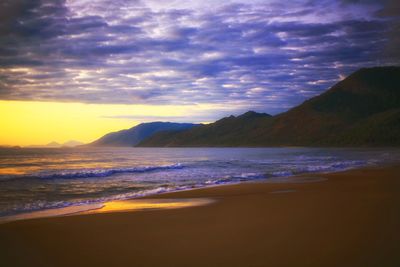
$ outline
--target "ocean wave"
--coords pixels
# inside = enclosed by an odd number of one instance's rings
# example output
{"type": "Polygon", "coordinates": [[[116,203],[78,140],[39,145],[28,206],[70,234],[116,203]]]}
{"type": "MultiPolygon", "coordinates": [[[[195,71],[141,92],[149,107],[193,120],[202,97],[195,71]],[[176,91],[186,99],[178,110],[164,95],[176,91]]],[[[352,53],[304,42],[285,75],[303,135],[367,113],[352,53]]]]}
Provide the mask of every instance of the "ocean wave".
{"type": "Polygon", "coordinates": [[[116,174],[131,173],[138,173],[151,172],[163,170],[181,169],[185,167],[180,163],[176,164],[169,165],[151,166],[134,167],[122,168],[118,168],[96,169],[84,169],[76,171],[63,171],[52,173],[41,173],[30,175],[21,175],[13,176],[9,175],[7,176],[1,177],[0,181],[3,180],[7,180],[19,178],[26,179],[26,178],[41,179],[72,179],[87,178],[108,177],[116,174]]]}
{"type": "Polygon", "coordinates": [[[285,177],[302,174],[309,173],[321,172],[325,173],[342,171],[354,168],[365,166],[372,164],[373,163],[369,161],[355,160],[350,160],[346,161],[341,161],[331,162],[316,164],[299,165],[293,164],[295,165],[289,165],[282,170],[275,171],[267,174],[268,177],[285,177]]]}
{"type": "Polygon", "coordinates": [[[137,167],[123,168],[100,169],[82,170],[75,172],[62,172],[50,174],[39,175],[38,177],[44,179],[58,179],[89,178],[104,177],[108,177],[116,174],[131,173],[137,173],[150,172],[162,170],[181,169],[185,166],[179,163],[170,165],[152,166],[137,167]]]}
{"type": "Polygon", "coordinates": [[[274,177],[285,177],[294,175],[295,174],[291,171],[287,170],[284,170],[280,171],[276,171],[271,173],[271,176],[274,177]]]}
{"type": "Polygon", "coordinates": [[[263,179],[267,178],[265,174],[257,173],[243,173],[238,175],[226,176],[222,178],[216,179],[210,179],[206,181],[205,181],[203,186],[212,185],[220,185],[225,184],[242,182],[256,180],[263,179]]]}
{"type": "Polygon", "coordinates": [[[306,172],[331,172],[340,171],[352,168],[363,166],[368,164],[368,162],[359,160],[351,160],[349,161],[339,161],[331,163],[316,165],[311,165],[306,167],[303,171],[306,172]]]}

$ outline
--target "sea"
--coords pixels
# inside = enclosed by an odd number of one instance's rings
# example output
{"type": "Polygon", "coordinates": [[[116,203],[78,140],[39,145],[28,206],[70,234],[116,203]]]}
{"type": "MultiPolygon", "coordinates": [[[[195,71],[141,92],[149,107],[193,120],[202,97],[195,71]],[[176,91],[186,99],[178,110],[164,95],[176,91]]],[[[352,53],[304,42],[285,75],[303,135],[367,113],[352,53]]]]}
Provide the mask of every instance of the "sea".
{"type": "Polygon", "coordinates": [[[328,173],[363,167],[394,163],[400,161],[400,149],[308,148],[136,148],[0,148],[0,217],[50,209],[84,205],[116,200],[128,199],[174,191],[236,183],[243,183],[255,181],[267,181],[272,178],[276,181],[281,178],[300,174],[320,172],[328,173]]]}

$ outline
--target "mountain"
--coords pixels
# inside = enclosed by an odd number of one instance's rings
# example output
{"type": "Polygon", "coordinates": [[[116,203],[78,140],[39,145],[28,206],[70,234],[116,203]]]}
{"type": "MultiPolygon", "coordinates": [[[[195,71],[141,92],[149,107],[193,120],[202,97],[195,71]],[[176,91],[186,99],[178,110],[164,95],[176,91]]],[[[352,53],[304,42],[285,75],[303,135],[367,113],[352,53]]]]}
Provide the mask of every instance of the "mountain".
{"type": "Polygon", "coordinates": [[[49,147],[50,148],[55,147],[59,147],[62,145],[59,143],[54,141],[52,142],[51,142],[44,146],[45,147],[49,147]]]}
{"type": "Polygon", "coordinates": [[[154,135],[142,141],[138,146],[387,146],[400,145],[400,67],[377,67],[360,69],[322,94],[306,101],[302,104],[286,112],[273,116],[251,112],[246,113],[237,117],[228,117],[207,125],[198,126],[188,130],[176,132],[162,132],[154,135]]]}
{"type": "Polygon", "coordinates": [[[116,132],[109,133],[105,135],[99,139],[87,145],[90,146],[112,146],[116,147],[125,146],[134,146],[146,138],[158,132],[163,131],[180,131],[189,129],[195,126],[197,124],[185,123],[157,122],[152,122],[150,123],[143,123],[129,129],[123,130],[116,132]]]}
{"type": "Polygon", "coordinates": [[[36,145],[26,146],[29,148],[52,148],[69,147],[73,147],[83,145],[83,143],[75,140],[71,140],[61,144],[57,142],[53,141],[45,145],[36,145]]]}
{"type": "Polygon", "coordinates": [[[249,111],[237,117],[233,116],[227,117],[210,124],[204,125],[200,125],[184,131],[173,131],[161,132],[150,137],[139,144],[139,146],[184,146],[187,144],[191,146],[239,146],[244,142],[250,142],[248,134],[250,131],[254,131],[260,121],[271,119],[271,115],[264,113],[258,113],[251,111],[249,111]]]}
{"type": "Polygon", "coordinates": [[[71,141],[68,141],[62,144],[63,147],[72,147],[79,146],[83,145],[83,143],[79,141],[73,140],[69,140],[71,141]]]}

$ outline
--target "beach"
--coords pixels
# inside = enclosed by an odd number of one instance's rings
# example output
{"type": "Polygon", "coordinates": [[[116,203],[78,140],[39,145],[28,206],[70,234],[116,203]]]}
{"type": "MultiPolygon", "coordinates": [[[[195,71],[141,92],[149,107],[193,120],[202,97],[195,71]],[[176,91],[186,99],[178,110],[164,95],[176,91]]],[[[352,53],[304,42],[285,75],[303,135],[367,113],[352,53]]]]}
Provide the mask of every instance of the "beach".
{"type": "Polygon", "coordinates": [[[16,221],[0,224],[0,266],[10,267],[25,266],[169,266],[231,266],[245,267],[256,266],[342,266],[400,266],[400,231],[400,165],[370,167],[327,174],[320,173],[308,174],[288,179],[279,178],[264,182],[253,182],[204,188],[150,196],[139,201],[175,200],[194,199],[209,200],[200,205],[186,206],[175,208],[154,208],[132,211],[128,210],[16,221]]]}

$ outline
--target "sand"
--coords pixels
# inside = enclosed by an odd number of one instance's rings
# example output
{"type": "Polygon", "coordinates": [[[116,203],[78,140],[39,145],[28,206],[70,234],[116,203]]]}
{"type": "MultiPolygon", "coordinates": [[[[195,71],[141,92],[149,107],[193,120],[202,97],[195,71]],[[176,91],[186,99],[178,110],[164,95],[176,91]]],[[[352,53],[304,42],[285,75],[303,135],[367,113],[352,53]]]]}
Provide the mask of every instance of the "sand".
{"type": "Polygon", "coordinates": [[[400,266],[400,166],[390,166],[355,170],[331,174],[316,174],[290,179],[283,182],[246,183],[165,194],[151,197],[153,202],[159,199],[207,199],[206,204],[174,209],[145,209],[141,211],[111,212],[26,220],[0,224],[0,266],[10,267],[25,266],[55,267],[60,266],[154,266],[175,267],[208,266],[223,267],[279,266],[336,267],[377,266],[381,267],[400,266]]]}

